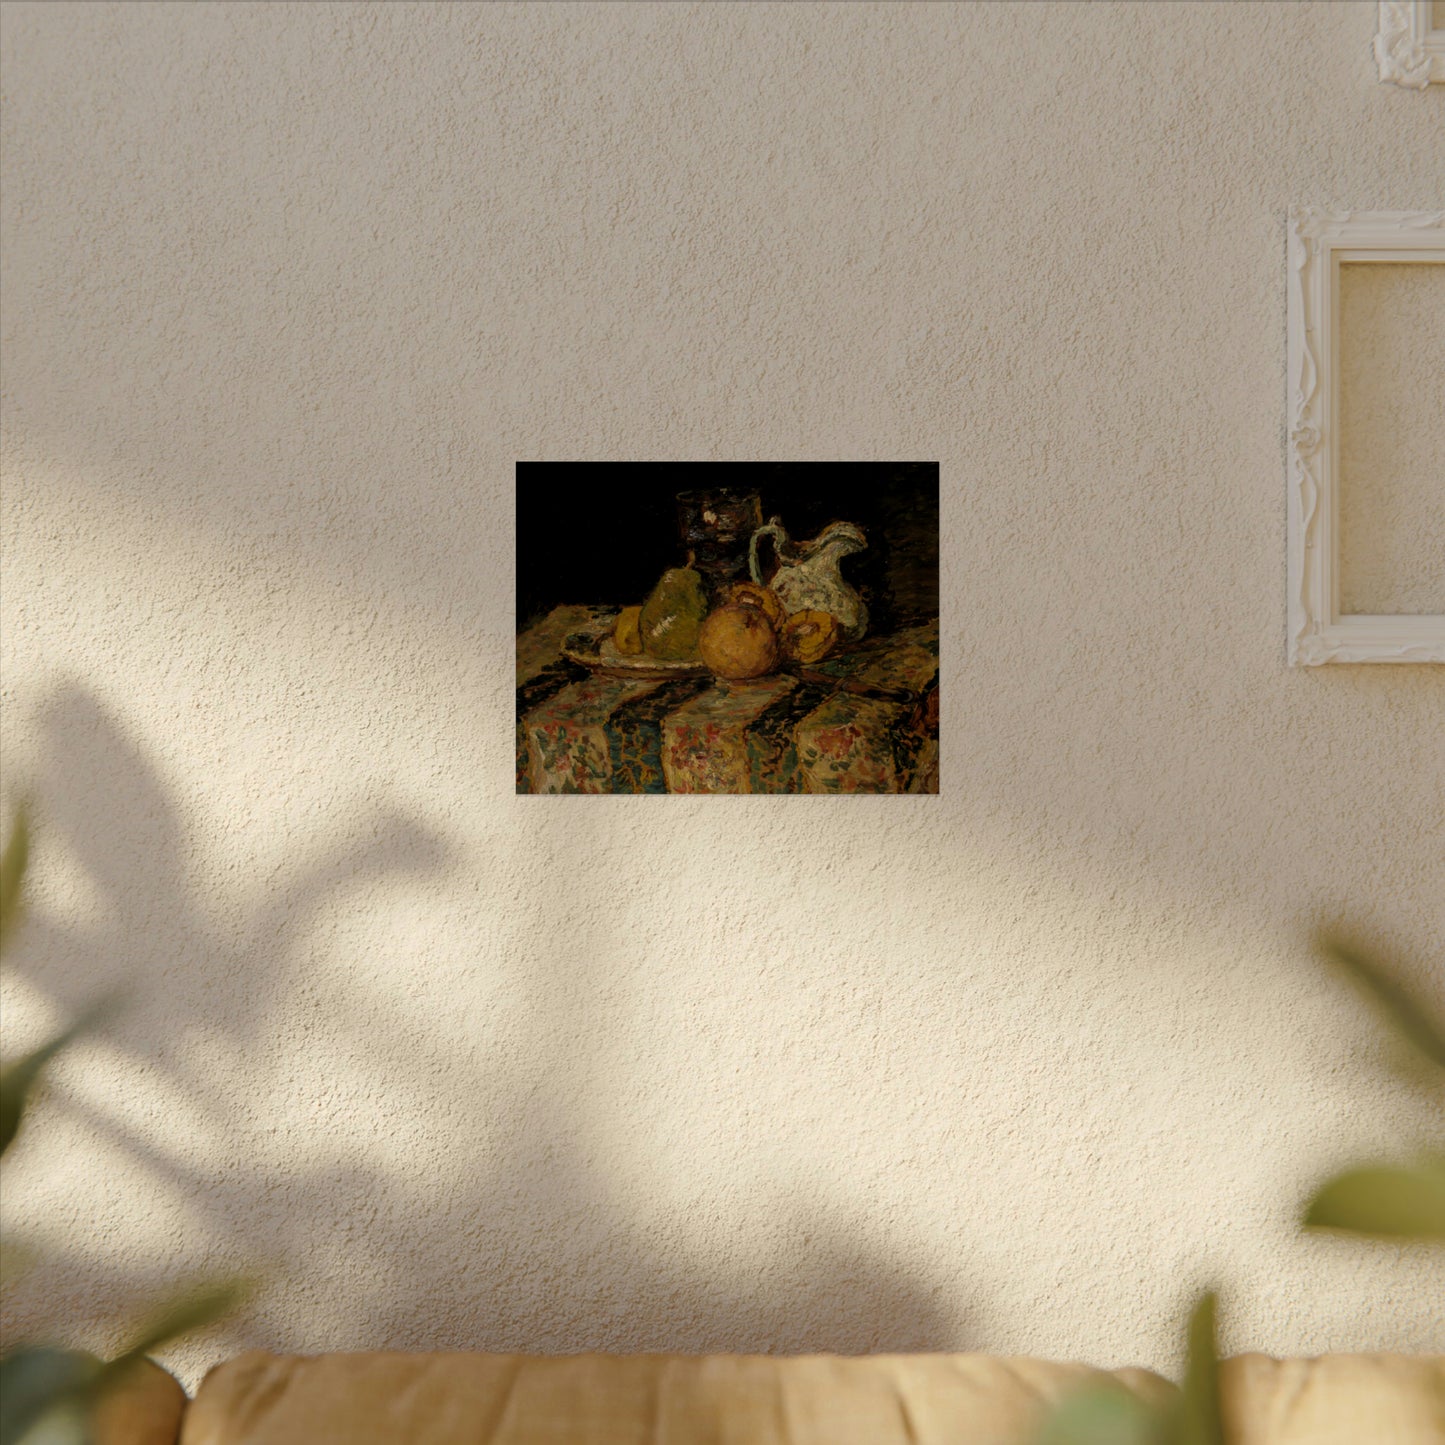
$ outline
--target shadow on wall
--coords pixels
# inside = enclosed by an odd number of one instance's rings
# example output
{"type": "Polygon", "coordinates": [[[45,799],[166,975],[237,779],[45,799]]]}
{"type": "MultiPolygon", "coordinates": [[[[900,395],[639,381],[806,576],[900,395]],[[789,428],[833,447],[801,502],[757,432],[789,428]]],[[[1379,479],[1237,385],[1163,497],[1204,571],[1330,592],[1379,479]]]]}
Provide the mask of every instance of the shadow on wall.
{"type": "MultiPolygon", "coordinates": [[[[308,855],[270,879],[244,881],[220,907],[201,908],[186,874],[187,831],[156,769],[89,689],[69,682],[41,710],[42,760],[35,780],[41,849],[81,869],[100,900],[94,927],[64,920],[34,903],[9,963],[33,991],[66,1017],[118,982],[128,1001],[98,1040],[120,1064],[102,1090],[66,1087],[63,1068],[51,1101],[101,1158],[124,1158],[126,1190],[174,1198],[196,1221],[198,1246],[163,1259],[127,1241],[94,1198],[69,1197],[62,1219],[13,1218],[20,1232],[59,1225],[72,1249],[7,1290],[6,1333],[17,1338],[103,1316],[190,1272],[261,1269],[265,1286],[245,1314],[210,1332],[205,1358],[239,1348],[461,1348],[505,1351],[648,1350],[857,1353],[961,1348],[958,1306],[889,1249],[866,1219],[837,1209],[771,1222],[777,1250],[739,1241],[746,1266],[729,1279],[688,1252],[690,1218],[639,1220],[608,1184],[605,1140],[588,1137],[606,1117],[604,1103],[581,1115],[540,1087],[525,1090],[479,1063],[475,1099],[487,1136],[484,1161],[424,1178],[384,1163],[410,1113],[436,1107],[435,1080],[459,1069],[429,1033],[369,1012],[362,993],[307,975],[305,934],[345,888],[444,872],[454,860],[446,840],[404,815],[378,808],[364,846],[308,855]],[[378,1134],[368,1147],[301,1161],[280,1119],[372,1107],[378,1134]],[[120,1096],[138,1072],[177,1104],[138,1127],[102,1101],[120,1096]],[[364,1066],[338,1076],[303,1067],[326,1051],[364,1066]],[[402,1040],[380,1050],[379,1027],[402,1040]]],[[[560,1046],[537,1017],[538,1079],[560,1046]]],[[[20,1142],[19,1176],[47,1166],[20,1142]]],[[[48,1134],[44,1106],[30,1125],[36,1143],[48,1134]]],[[[458,1120],[458,1148],[472,1148],[466,1120],[458,1120]]]]}

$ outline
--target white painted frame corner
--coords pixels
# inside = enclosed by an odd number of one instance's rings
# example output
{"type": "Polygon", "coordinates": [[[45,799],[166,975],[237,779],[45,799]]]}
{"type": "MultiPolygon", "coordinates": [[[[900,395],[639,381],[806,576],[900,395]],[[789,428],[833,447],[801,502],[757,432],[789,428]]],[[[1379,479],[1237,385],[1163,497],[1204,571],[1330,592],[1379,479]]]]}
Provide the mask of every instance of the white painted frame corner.
{"type": "Polygon", "coordinates": [[[1377,32],[1373,43],[1381,82],[1390,82],[1409,88],[1422,90],[1432,83],[1445,83],[1445,29],[1435,26],[1432,0],[1380,0],[1377,32]]]}
{"type": "Polygon", "coordinates": [[[1289,380],[1288,487],[1288,662],[1293,665],[1351,662],[1445,662],[1445,615],[1383,615],[1339,613],[1339,277],[1341,264],[1369,262],[1445,263],[1445,212],[1342,212],[1299,206],[1290,211],[1287,367],[1289,380]]]}

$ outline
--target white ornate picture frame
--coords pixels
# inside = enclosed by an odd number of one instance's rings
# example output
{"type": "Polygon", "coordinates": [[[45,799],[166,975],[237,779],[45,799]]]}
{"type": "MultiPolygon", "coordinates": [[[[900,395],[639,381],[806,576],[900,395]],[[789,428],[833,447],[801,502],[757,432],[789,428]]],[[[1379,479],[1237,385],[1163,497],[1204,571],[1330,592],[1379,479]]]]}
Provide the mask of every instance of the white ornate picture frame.
{"type": "Polygon", "coordinates": [[[1445,83],[1445,28],[1440,25],[1436,8],[1437,0],[1380,0],[1378,30],[1373,44],[1381,81],[1421,90],[1433,83],[1445,83]]]}
{"type": "Polygon", "coordinates": [[[1339,608],[1340,539],[1339,318],[1340,266],[1345,263],[1445,263],[1445,212],[1345,212],[1295,207],[1290,213],[1287,365],[1289,381],[1288,490],[1288,660],[1293,666],[1343,662],[1445,662],[1445,615],[1387,615],[1341,614],[1339,608]]]}

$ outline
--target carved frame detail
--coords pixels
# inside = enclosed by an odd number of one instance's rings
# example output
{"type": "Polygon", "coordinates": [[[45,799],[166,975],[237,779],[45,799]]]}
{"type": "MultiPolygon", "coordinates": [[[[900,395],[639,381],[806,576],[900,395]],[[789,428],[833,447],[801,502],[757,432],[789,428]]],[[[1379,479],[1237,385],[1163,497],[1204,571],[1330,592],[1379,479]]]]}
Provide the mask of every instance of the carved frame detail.
{"type": "Polygon", "coordinates": [[[1378,28],[1374,41],[1374,51],[1382,82],[1390,82],[1409,88],[1422,90],[1432,83],[1445,83],[1445,28],[1436,28],[1433,23],[1432,0],[1380,0],[1378,28]]]}
{"type": "Polygon", "coordinates": [[[1288,662],[1293,665],[1351,662],[1445,662],[1445,615],[1341,615],[1338,608],[1339,575],[1338,294],[1342,262],[1445,262],[1445,212],[1343,212],[1299,206],[1289,213],[1288,366],[1288,662]]]}

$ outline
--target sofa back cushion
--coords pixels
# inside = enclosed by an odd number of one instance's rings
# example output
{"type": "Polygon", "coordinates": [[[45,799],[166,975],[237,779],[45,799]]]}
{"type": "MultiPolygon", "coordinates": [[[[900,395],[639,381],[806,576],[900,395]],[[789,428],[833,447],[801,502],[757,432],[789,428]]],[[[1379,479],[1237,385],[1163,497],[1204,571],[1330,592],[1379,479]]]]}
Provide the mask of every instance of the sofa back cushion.
{"type": "Polygon", "coordinates": [[[1221,1368],[1221,1391],[1229,1445],[1445,1445],[1445,1355],[1328,1355],[1312,1359],[1274,1359],[1260,1354],[1245,1354],[1228,1359],[1221,1368]]]}
{"type": "MultiPolygon", "coordinates": [[[[1028,1445],[1047,1406],[1101,1373],[1083,1366],[977,1355],[839,1356],[517,1356],[468,1353],[409,1354],[396,1352],[283,1357],[251,1351],[213,1369],[185,1414],[181,1445],[599,1445],[1028,1445]]],[[[1223,1362],[1221,1380],[1228,1445],[1445,1445],[1445,1356],[1342,1355],[1286,1360],[1245,1354],[1223,1362]]],[[[1174,1386],[1148,1371],[1123,1369],[1112,1376],[1151,1402],[1170,1398],[1174,1386]]]]}
{"type": "MultiPolygon", "coordinates": [[[[973,1355],[869,1356],[530,1356],[380,1353],[285,1358],[253,1351],[219,1366],[207,1376],[186,1415],[181,1445],[394,1445],[419,1441],[431,1445],[815,1445],[1019,1445],[1028,1438],[1047,1405],[1097,1374],[1083,1366],[973,1355]]],[[[1114,1376],[1146,1398],[1163,1398],[1173,1387],[1147,1370],[1121,1370],[1114,1376]]]]}

